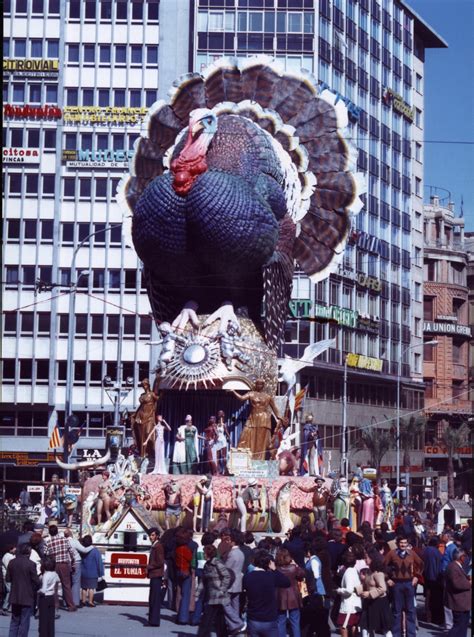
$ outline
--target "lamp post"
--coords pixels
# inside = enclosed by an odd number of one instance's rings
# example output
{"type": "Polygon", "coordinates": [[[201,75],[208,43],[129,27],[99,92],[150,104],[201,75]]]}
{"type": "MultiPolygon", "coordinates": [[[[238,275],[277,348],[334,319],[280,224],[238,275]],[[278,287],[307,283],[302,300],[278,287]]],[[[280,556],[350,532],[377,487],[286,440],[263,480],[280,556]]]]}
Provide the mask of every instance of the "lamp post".
{"type": "Polygon", "coordinates": [[[343,402],[342,425],[342,448],[341,469],[340,471],[341,475],[348,479],[348,469],[347,446],[347,354],[344,361],[343,391],[343,402]]]}
{"type": "Polygon", "coordinates": [[[113,228],[121,226],[121,224],[114,224],[98,230],[90,234],[81,241],[74,250],[71,263],[70,278],[69,313],[67,352],[66,381],[65,409],[64,432],[63,462],[67,464],[69,451],[68,446],[68,439],[69,419],[72,414],[73,375],[75,322],[75,317],[76,295],[78,284],[81,277],[89,271],[81,271],[76,279],[75,269],[76,265],[76,257],[79,250],[90,238],[98,234],[112,230],[113,228]]]}
{"type": "Polygon", "coordinates": [[[397,370],[397,378],[396,417],[396,472],[397,492],[397,496],[399,496],[400,482],[400,411],[401,377],[401,367],[404,355],[408,351],[417,347],[428,345],[435,346],[438,344],[438,340],[434,340],[415,344],[407,347],[402,351],[398,361],[397,370]]]}

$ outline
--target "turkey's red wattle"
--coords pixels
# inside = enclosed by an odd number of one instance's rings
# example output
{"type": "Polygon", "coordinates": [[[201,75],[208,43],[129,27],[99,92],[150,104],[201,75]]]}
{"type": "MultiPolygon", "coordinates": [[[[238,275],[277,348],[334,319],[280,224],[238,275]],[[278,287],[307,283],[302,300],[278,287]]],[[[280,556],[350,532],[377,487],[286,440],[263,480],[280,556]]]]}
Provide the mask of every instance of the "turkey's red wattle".
{"type": "Polygon", "coordinates": [[[199,175],[205,172],[208,168],[206,158],[207,146],[203,146],[200,139],[194,140],[190,134],[182,151],[176,159],[171,162],[171,171],[174,177],[172,184],[173,189],[178,195],[183,196],[188,194],[194,182],[199,175]]]}

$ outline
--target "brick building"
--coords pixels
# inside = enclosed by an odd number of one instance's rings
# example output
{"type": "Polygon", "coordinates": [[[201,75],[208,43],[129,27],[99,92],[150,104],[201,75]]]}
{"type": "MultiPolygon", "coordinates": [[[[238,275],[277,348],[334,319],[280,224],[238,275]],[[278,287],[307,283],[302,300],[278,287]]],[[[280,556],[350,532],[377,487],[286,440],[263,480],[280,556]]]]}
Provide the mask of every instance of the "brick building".
{"type": "MultiPolygon", "coordinates": [[[[468,381],[469,376],[468,351],[471,332],[468,315],[467,256],[464,234],[464,219],[455,216],[454,206],[447,197],[443,200],[436,194],[424,208],[424,342],[437,341],[437,345],[426,345],[424,350],[425,411],[428,421],[426,436],[426,466],[444,473],[446,469],[446,452],[439,443],[445,427],[457,427],[468,419],[471,410],[468,381]]],[[[459,469],[469,461],[470,448],[459,449],[458,457],[459,469]]],[[[459,477],[468,475],[465,465],[459,477]]],[[[461,490],[464,480],[460,479],[457,484],[461,490]]]]}

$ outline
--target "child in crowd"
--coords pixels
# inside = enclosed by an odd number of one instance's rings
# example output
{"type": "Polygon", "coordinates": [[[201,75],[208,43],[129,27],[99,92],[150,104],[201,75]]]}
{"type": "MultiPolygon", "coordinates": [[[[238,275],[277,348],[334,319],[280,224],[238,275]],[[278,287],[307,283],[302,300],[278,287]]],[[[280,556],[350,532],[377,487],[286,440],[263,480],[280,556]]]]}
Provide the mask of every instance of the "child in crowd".
{"type": "Polygon", "coordinates": [[[54,637],[55,633],[55,595],[57,586],[60,582],[59,577],[55,570],[56,564],[54,557],[49,556],[42,559],[42,566],[41,587],[38,592],[39,598],[38,606],[39,608],[39,637],[54,637]]]}

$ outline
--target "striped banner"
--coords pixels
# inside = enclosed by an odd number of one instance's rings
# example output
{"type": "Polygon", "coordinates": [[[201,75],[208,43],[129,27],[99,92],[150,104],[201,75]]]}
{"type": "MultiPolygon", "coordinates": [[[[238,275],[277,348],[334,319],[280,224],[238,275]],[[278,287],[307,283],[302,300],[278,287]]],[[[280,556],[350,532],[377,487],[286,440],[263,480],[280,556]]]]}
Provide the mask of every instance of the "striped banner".
{"type": "Polygon", "coordinates": [[[63,446],[63,436],[61,433],[58,425],[56,425],[53,430],[49,440],[49,449],[55,449],[63,446]]]}

